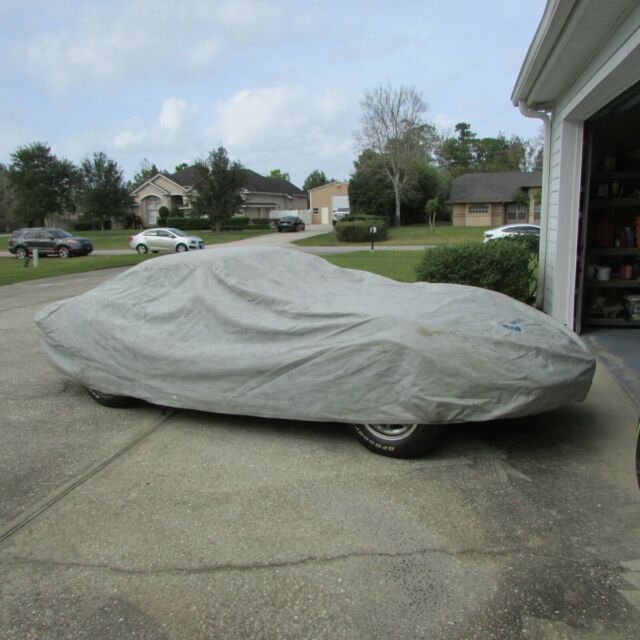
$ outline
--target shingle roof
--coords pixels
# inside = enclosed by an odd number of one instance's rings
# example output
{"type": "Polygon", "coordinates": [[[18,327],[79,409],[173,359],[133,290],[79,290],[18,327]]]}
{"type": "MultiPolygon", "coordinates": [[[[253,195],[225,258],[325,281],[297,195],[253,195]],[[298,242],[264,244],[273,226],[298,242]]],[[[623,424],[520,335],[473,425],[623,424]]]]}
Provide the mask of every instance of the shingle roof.
{"type": "MultiPolygon", "coordinates": [[[[245,179],[242,186],[248,191],[253,192],[284,194],[293,196],[298,195],[304,196],[307,193],[286,180],[265,177],[249,169],[245,169],[245,179]]],[[[195,167],[191,166],[181,170],[173,174],[168,174],[168,177],[184,187],[191,187],[196,183],[199,176],[195,167]]]]}
{"type": "Polygon", "coordinates": [[[532,188],[541,188],[542,182],[542,175],[540,171],[534,172],[509,172],[475,173],[465,174],[452,180],[448,203],[493,202],[512,202],[515,194],[518,190],[532,188]]]}

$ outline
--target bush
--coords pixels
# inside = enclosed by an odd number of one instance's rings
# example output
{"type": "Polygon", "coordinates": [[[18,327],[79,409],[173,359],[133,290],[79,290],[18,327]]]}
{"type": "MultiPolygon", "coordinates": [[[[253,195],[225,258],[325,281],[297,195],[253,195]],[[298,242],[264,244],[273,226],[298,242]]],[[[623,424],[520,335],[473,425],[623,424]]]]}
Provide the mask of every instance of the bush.
{"type": "Polygon", "coordinates": [[[385,219],[368,216],[360,216],[360,219],[347,219],[347,217],[337,223],[334,228],[337,240],[340,242],[367,242],[371,240],[370,227],[374,225],[377,229],[374,240],[379,241],[386,240],[388,236],[388,224],[385,219]]]}
{"type": "Polygon", "coordinates": [[[426,250],[416,270],[418,281],[455,283],[480,287],[500,292],[524,302],[531,302],[535,296],[537,261],[525,242],[497,240],[482,244],[466,244],[431,248],[426,250]]]}
{"type": "Polygon", "coordinates": [[[265,218],[251,218],[251,221],[250,221],[252,225],[259,225],[261,226],[266,225],[270,225],[272,221],[271,219],[265,218]]]}
{"type": "Polygon", "coordinates": [[[209,224],[208,220],[204,218],[182,217],[170,216],[166,222],[166,226],[171,227],[178,228],[182,230],[192,230],[205,229],[209,228],[209,224]]]}
{"type": "Polygon", "coordinates": [[[158,212],[157,223],[162,226],[166,225],[169,217],[170,213],[169,209],[165,206],[160,206],[158,212]]]}
{"type": "Polygon", "coordinates": [[[245,226],[249,225],[250,221],[249,216],[235,215],[230,218],[229,222],[224,224],[237,225],[241,225],[245,226]]]}

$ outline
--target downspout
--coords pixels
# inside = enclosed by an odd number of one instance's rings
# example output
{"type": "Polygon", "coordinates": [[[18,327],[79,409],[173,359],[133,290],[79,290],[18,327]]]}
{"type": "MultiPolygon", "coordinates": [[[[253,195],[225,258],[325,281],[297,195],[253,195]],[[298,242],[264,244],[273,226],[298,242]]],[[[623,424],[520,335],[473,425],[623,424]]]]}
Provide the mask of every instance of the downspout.
{"type": "Polygon", "coordinates": [[[540,222],[541,229],[539,250],[538,281],[535,304],[535,308],[542,309],[544,304],[544,294],[546,270],[547,242],[548,212],[548,199],[549,195],[551,122],[550,116],[546,112],[534,110],[528,107],[524,101],[520,100],[518,104],[519,111],[526,117],[539,119],[543,121],[544,131],[544,143],[542,177],[541,217],[540,222]]]}

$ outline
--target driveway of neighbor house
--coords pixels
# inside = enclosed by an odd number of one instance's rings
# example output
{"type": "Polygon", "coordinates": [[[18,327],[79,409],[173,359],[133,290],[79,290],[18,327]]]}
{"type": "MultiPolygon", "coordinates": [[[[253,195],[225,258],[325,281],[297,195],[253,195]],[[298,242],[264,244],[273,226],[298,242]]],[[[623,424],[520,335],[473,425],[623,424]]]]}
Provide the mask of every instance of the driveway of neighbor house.
{"type": "Polygon", "coordinates": [[[343,426],[177,411],[142,405],[129,410],[108,409],[95,404],[78,385],[65,381],[48,366],[40,350],[30,319],[45,303],[85,291],[113,274],[112,270],[5,286],[0,289],[3,406],[0,462],[0,638],[288,638],[409,639],[418,638],[533,638],[634,639],[640,626],[640,493],[635,483],[633,449],[638,415],[604,367],[598,367],[594,385],[585,403],[536,417],[490,424],[449,426],[439,451],[420,461],[401,461],[375,456],[349,437],[343,426]]]}

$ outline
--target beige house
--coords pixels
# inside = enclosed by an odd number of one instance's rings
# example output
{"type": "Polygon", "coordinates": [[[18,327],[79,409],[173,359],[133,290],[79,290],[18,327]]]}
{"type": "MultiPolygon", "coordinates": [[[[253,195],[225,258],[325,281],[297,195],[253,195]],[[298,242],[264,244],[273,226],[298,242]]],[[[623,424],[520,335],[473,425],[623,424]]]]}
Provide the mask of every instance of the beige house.
{"type": "Polygon", "coordinates": [[[348,184],[345,182],[334,181],[327,184],[309,190],[310,203],[313,219],[313,224],[330,224],[332,219],[332,212],[339,206],[344,206],[348,207],[348,184]]]}
{"type": "MultiPolygon", "coordinates": [[[[198,177],[195,167],[188,167],[173,174],[158,173],[130,193],[134,200],[133,210],[140,218],[145,226],[157,225],[158,211],[163,206],[171,210],[178,208],[188,215],[191,209],[191,198],[193,194],[193,187],[198,177]]],[[[247,170],[241,193],[242,200],[241,213],[251,218],[261,218],[268,219],[272,210],[286,210],[307,209],[307,193],[288,181],[262,176],[252,170],[247,170]]]]}
{"type": "Polygon", "coordinates": [[[452,182],[448,204],[452,205],[452,222],[454,226],[492,227],[521,222],[540,224],[540,208],[542,175],[540,171],[524,173],[518,172],[471,173],[456,177],[452,182]]]}

